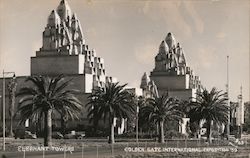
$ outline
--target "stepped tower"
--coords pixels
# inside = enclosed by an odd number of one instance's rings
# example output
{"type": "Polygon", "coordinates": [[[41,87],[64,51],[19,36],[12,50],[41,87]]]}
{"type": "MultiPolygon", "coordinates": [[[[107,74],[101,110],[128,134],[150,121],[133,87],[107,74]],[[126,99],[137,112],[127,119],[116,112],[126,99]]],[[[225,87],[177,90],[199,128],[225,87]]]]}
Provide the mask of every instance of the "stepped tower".
{"type": "Polygon", "coordinates": [[[168,92],[172,96],[181,99],[187,100],[192,97],[196,98],[195,97],[196,92],[201,90],[202,87],[199,76],[195,76],[193,72],[187,64],[184,51],[180,44],[176,40],[172,33],[168,33],[165,39],[161,41],[157,55],[155,57],[155,66],[149,76],[145,76],[146,74],[143,75],[141,83],[141,87],[144,94],[148,94],[150,86],[146,86],[146,80],[154,83],[158,90],[159,95],[168,92]]]}
{"type": "Polygon", "coordinates": [[[75,76],[75,77],[83,93],[91,93],[94,87],[103,87],[106,82],[116,82],[116,79],[112,77],[106,76],[106,72],[104,64],[104,58],[98,57],[95,50],[90,48],[86,43],[81,26],[80,20],[77,17],[76,13],[72,12],[67,1],[66,0],[62,0],[56,10],[52,10],[48,17],[47,24],[44,30],[42,36],[43,40],[42,46],[39,51],[36,52],[36,56],[31,58],[31,75],[54,75],[63,74],[67,76],[75,76]]]}

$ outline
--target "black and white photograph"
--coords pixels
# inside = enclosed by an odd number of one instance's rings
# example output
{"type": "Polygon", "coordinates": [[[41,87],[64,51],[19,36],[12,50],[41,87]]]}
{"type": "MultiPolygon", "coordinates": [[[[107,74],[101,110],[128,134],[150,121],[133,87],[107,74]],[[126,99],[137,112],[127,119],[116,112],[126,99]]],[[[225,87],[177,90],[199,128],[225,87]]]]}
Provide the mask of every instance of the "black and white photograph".
{"type": "Polygon", "coordinates": [[[172,157],[179,158],[183,157],[192,158],[250,158],[250,0],[0,0],[0,158],[168,158],[172,157]]]}

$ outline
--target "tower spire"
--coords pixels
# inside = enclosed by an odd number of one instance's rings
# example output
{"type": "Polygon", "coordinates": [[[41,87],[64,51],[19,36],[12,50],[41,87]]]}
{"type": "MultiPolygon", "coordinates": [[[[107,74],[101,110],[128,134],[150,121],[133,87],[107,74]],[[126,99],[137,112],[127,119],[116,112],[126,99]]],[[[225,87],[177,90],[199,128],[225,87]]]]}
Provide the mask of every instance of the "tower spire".
{"type": "Polygon", "coordinates": [[[49,17],[48,18],[48,26],[52,26],[53,27],[54,26],[55,27],[60,25],[61,21],[59,16],[55,10],[52,10],[52,11],[49,17]]]}
{"type": "Polygon", "coordinates": [[[166,37],[165,40],[168,45],[168,46],[170,50],[176,47],[176,42],[175,38],[171,32],[169,32],[166,37]]]}
{"type": "Polygon", "coordinates": [[[168,53],[169,49],[169,48],[165,41],[163,40],[160,45],[159,48],[159,53],[166,54],[168,53]]]}
{"type": "Polygon", "coordinates": [[[62,21],[63,20],[68,20],[66,19],[71,18],[72,15],[71,10],[67,1],[66,0],[62,0],[57,8],[57,11],[62,21]]]}

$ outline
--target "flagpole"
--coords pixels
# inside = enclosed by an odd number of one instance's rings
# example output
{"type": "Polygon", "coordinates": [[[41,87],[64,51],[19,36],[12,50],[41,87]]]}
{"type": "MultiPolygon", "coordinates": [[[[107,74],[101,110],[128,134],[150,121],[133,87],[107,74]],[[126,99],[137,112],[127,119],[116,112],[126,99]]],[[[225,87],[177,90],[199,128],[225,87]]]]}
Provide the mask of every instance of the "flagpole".
{"type": "Polygon", "coordinates": [[[227,129],[227,138],[229,141],[230,131],[230,106],[229,91],[229,56],[227,56],[227,100],[228,98],[227,103],[229,109],[228,114],[227,129]]]}

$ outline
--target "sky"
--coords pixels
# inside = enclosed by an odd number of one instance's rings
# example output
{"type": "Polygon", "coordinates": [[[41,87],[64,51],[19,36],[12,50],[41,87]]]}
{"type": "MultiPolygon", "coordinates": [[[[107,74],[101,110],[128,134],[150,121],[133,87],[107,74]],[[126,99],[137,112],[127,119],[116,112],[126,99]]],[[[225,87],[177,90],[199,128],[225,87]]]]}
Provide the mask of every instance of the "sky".
{"type": "MultiPolygon", "coordinates": [[[[249,63],[250,59],[249,54],[250,4],[250,0],[160,0],[156,1],[150,0],[68,0],[71,10],[76,13],[81,22],[84,36],[89,47],[95,49],[98,56],[104,58],[106,71],[107,75],[116,77],[122,83],[127,83],[132,87],[139,87],[141,78],[144,72],[150,73],[154,67],[154,58],[157,54],[161,42],[166,36],[168,32],[172,32],[177,40],[185,51],[185,56],[188,64],[201,79],[202,84],[208,89],[215,87],[219,90],[225,90],[227,71],[227,56],[229,56],[229,70],[230,96],[231,100],[236,101],[240,91],[241,84],[243,88],[243,97],[245,101],[249,100],[249,91],[250,87],[249,82],[249,63]]],[[[30,75],[30,57],[35,56],[35,52],[42,46],[42,33],[47,23],[47,18],[52,10],[57,8],[61,0],[0,0],[0,71],[15,71],[18,76],[30,75]]]]}

